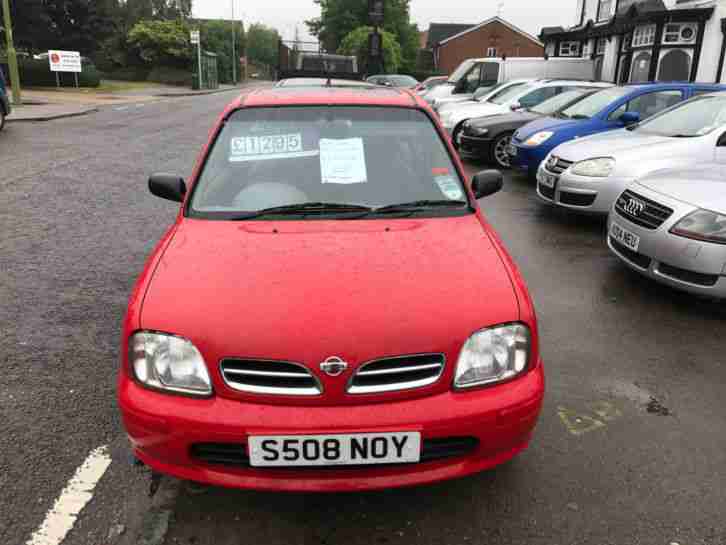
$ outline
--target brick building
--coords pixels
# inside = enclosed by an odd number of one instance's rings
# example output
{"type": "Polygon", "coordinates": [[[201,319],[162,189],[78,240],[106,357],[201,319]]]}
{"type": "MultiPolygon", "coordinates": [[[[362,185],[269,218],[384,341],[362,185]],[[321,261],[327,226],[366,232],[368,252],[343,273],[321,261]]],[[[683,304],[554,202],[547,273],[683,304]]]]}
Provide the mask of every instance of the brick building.
{"type": "Polygon", "coordinates": [[[432,37],[436,36],[435,27],[444,25],[431,25],[429,32],[429,44],[433,51],[434,63],[436,69],[440,72],[450,74],[465,60],[471,58],[494,57],[542,57],[544,53],[544,44],[536,38],[499,17],[493,17],[476,26],[460,25],[460,31],[433,43],[432,37]]]}

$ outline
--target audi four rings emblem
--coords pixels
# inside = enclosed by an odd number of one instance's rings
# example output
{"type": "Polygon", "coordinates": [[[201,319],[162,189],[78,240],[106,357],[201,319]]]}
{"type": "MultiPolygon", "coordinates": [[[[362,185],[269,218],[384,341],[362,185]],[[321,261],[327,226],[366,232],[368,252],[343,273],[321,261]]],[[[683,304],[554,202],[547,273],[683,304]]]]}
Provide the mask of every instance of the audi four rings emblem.
{"type": "Polygon", "coordinates": [[[639,199],[630,198],[626,205],[625,204],[624,210],[629,214],[633,216],[638,216],[645,211],[646,205],[643,201],[637,200],[639,199]]]}
{"type": "Polygon", "coordinates": [[[344,372],[348,369],[348,363],[336,356],[334,357],[330,357],[320,364],[320,369],[329,376],[334,377],[340,376],[344,372]]]}

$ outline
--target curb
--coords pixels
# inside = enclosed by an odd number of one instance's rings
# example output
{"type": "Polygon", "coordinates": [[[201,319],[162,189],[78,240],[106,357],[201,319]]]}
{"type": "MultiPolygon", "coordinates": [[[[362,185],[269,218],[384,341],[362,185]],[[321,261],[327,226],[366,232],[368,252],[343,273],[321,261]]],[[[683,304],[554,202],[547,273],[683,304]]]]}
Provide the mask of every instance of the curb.
{"type": "Polygon", "coordinates": [[[244,88],[239,88],[235,87],[235,88],[222,89],[203,92],[172,93],[163,93],[150,95],[154,97],[169,98],[185,97],[204,96],[235,91],[240,91],[244,88]]]}
{"type": "Polygon", "coordinates": [[[6,118],[6,122],[11,123],[36,122],[42,122],[66,118],[82,116],[92,113],[98,112],[99,108],[92,108],[70,113],[56,114],[54,115],[40,116],[29,118],[14,118],[11,116],[6,118]]]}

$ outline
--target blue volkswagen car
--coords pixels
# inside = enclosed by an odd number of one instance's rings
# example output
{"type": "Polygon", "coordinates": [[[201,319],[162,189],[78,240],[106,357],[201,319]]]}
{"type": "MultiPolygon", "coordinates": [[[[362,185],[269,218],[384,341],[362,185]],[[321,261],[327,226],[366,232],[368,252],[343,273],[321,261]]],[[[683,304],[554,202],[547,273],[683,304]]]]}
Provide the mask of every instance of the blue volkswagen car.
{"type": "Polygon", "coordinates": [[[515,132],[509,150],[512,167],[526,172],[533,179],[540,164],[550,152],[558,145],[571,140],[594,134],[621,128],[634,124],[678,103],[698,95],[726,89],[726,85],[675,82],[671,83],[654,82],[628,85],[610,88],[597,92],[561,112],[554,117],[541,118],[526,125],[515,132]]]}
{"type": "Polygon", "coordinates": [[[9,115],[11,111],[10,102],[2,68],[0,66],[0,130],[2,130],[4,126],[5,122],[5,118],[9,115]]]}

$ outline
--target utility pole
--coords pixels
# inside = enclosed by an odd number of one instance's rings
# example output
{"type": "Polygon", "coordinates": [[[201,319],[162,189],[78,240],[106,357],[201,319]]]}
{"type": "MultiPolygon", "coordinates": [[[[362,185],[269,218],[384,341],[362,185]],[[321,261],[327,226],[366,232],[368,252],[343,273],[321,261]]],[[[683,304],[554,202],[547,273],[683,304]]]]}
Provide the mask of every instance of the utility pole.
{"type": "Polygon", "coordinates": [[[232,53],[231,57],[232,63],[232,81],[235,86],[237,83],[237,66],[238,59],[236,51],[236,37],[235,0],[231,0],[232,14],[232,53]]]}
{"type": "Polygon", "coordinates": [[[22,105],[20,81],[17,59],[17,55],[14,47],[12,31],[12,26],[9,0],[3,0],[4,21],[7,49],[8,62],[10,73],[10,79],[13,97],[13,104],[18,105],[22,105]]]}

